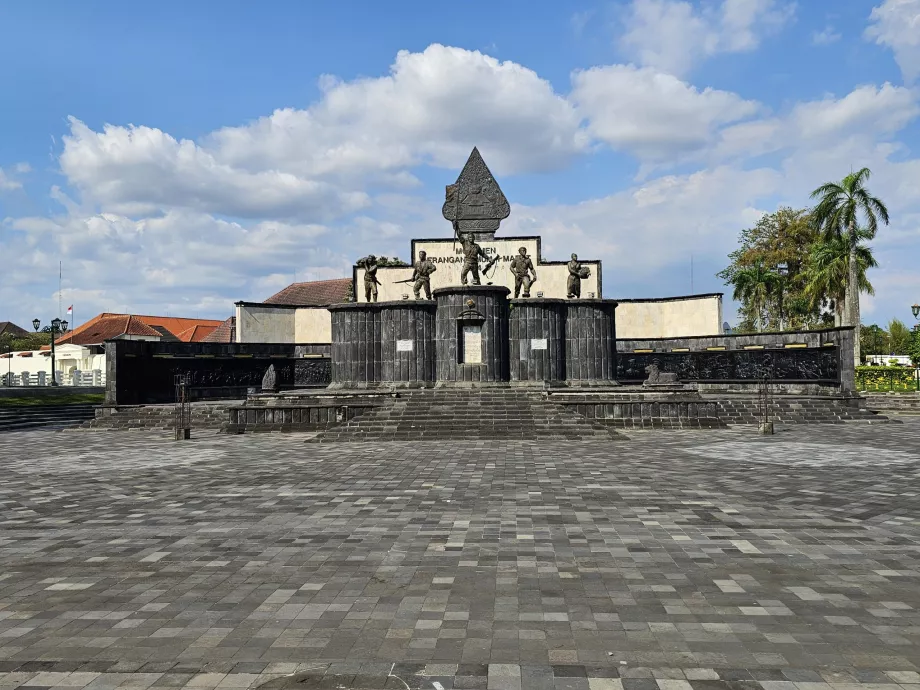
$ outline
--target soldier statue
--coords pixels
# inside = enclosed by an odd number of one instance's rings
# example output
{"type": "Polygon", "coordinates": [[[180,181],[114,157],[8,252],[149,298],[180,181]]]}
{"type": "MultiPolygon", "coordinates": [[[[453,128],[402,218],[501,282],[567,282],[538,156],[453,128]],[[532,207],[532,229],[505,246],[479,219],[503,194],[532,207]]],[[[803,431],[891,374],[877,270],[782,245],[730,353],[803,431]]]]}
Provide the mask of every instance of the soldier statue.
{"type": "Polygon", "coordinates": [[[376,302],[378,299],[378,288],[379,282],[376,276],[378,268],[376,261],[376,257],[372,254],[367,257],[359,261],[359,265],[363,265],[365,271],[364,276],[365,297],[367,302],[376,302]]]}
{"type": "Polygon", "coordinates": [[[419,260],[415,262],[412,280],[415,299],[420,299],[420,293],[423,287],[428,301],[431,300],[431,295],[430,278],[431,274],[437,270],[435,264],[431,261],[427,259],[427,253],[424,251],[419,251],[419,260]]]}
{"type": "Polygon", "coordinates": [[[480,256],[487,261],[490,260],[481,247],[476,243],[472,234],[468,234],[462,237],[464,259],[461,274],[461,284],[467,285],[467,275],[472,272],[473,281],[473,285],[480,285],[479,262],[480,256]]]}
{"type": "Polygon", "coordinates": [[[567,281],[567,298],[581,298],[581,280],[590,277],[590,269],[582,265],[578,260],[577,254],[572,253],[570,262],[567,265],[569,275],[567,281]]]}
{"type": "Polygon", "coordinates": [[[510,264],[510,269],[515,277],[515,286],[514,297],[518,298],[523,286],[523,297],[530,298],[530,289],[533,283],[538,279],[531,258],[526,255],[526,247],[520,247],[518,251],[518,255],[513,258],[510,264]]]}

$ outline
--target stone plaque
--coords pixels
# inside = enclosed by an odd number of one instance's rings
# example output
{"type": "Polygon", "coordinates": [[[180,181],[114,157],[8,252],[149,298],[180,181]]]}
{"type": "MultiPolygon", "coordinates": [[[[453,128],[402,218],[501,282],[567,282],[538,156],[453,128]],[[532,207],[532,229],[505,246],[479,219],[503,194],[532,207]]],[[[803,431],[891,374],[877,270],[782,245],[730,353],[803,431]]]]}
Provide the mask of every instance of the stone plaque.
{"type": "Polygon", "coordinates": [[[547,339],[543,338],[544,339],[531,339],[531,350],[547,350],[547,339]]]}
{"type": "Polygon", "coordinates": [[[412,352],[414,348],[414,340],[396,340],[396,352],[412,352]]]}
{"type": "Polygon", "coordinates": [[[465,325],[462,332],[463,334],[463,364],[482,364],[482,347],[481,326],[477,325],[465,325]]]}

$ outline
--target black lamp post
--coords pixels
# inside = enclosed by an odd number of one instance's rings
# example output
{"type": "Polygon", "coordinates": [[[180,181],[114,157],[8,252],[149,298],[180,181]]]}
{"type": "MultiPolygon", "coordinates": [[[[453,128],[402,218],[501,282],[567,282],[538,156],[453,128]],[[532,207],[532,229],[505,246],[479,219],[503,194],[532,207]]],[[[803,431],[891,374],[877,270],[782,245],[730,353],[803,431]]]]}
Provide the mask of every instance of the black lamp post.
{"type": "Polygon", "coordinates": [[[914,304],[911,308],[913,315],[916,319],[920,319],[920,304],[914,304]]]}
{"type": "MultiPolygon", "coordinates": [[[[51,342],[51,386],[58,386],[55,376],[56,363],[55,360],[55,337],[58,332],[62,334],[66,332],[68,328],[68,321],[56,318],[52,320],[50,328],[51,342]]],[[[36,332],[39,330],[41,323],[40,319],[35,318],[32,323],[36,332]]]]}

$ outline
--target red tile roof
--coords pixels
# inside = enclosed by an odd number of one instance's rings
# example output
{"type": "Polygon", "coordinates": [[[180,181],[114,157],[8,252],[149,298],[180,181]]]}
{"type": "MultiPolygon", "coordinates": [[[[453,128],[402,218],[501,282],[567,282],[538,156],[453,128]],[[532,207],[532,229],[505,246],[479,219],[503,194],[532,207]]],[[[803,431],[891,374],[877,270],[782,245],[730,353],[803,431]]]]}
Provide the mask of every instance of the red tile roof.
{"type": "Polygon", "coordinates": [[[290,285],[266,300],[264,304],[278,304],[298,306],[323,306],[347,301],[352,279],[347,278],[295,283],[290,285]]]}
{"type": "Polygon", "coordinates": [[[22,336],[30,334],[28,331],[11,322],[5,321],[0,321],[0,335],[22,336]]]}
{"type": "Polygon", "coordinates": [[[236,342],[236,321],[235,317],[230,317],[203,339],[202,342],[223,343],[232,343],[236,342]]]}
{"type": "Polygon", "coordinates": [[[56,340],[56,344],[97,345],[108,339],[124,335],[155,337],[167,339],[171,335],[182,342],[199,342],[223,323],[219,320],[199,319],[106,313],[102,313],[56,340]]]}
{"type": "Polygon", "coordinates": [[[97,345],[107,340],[124,335],[154,337],[161,337],[160,333],[133,315],[115,314],[108,314],[104,313],[74,329],[56,341],[56,344],[97,345]]]}
{"type": "Polygon", "coordinates": [[[222,320],[150,316],[140,315],[136,317],[149,326],[164,328],[183,342],[198,342],[207,335],[210,331],[205,332],[201,330],[195,331],[196,327],[202,327],[214,329],[221,325],[222,320]]]}

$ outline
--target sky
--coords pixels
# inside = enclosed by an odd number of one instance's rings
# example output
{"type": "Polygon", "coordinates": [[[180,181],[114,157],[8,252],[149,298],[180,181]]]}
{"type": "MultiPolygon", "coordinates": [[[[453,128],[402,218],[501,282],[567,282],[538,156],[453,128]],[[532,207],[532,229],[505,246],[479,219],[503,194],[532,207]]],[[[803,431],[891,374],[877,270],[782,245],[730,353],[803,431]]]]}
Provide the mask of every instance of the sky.
{"type": "Polygon", "coordinates": [[[262,301],[291,282],[349,276],[354,260],[369,253],[409,259],[410,239],[452,236],[440,212],[445,185],[454,182],[472,147],[477,145],[513,208],[497,236],[541,235],[546,259],[602,259],[605,298],[632,298],[726,291],[725,320],[737,322],[730,290],[717,277],[742,230],[781,206],[807,207],[812,189],[862,167],[870,167],[869,189],[889,206],[892,222],[871,242],[880,266],[869,274],[877,294],[862,301],[863,323],[912,322],[910,307],[920,296],[920,0],[716,0],[526,1],[435,3],[429,1],[308,3],[295,0],[124,3],[116,0],[0,2],[0,321],[49,321],[73,304],[75,325],[103,311],[210,318],[228,318],[236,300],[262,301]]]}

